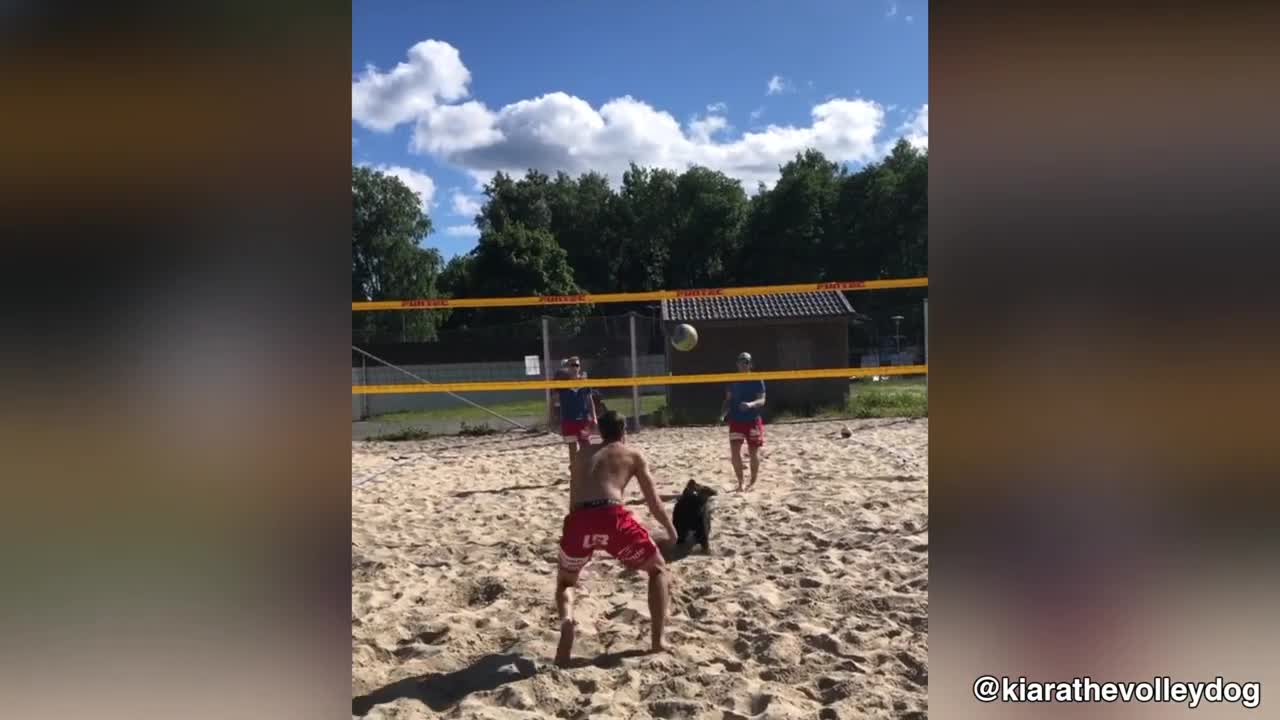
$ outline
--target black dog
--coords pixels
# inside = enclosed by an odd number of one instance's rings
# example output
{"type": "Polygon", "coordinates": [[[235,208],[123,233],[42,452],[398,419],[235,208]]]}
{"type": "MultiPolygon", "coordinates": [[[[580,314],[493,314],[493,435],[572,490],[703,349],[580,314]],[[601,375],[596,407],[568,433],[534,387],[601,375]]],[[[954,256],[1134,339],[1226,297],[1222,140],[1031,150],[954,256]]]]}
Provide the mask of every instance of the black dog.
{"type": "Polygon", "coordinates": [[[683,545],[690,536],[708,553],[710,552],[709,541],[713,508],[712,498],[718,493],[715,489],[690,480],[675,504],[673,514],[673,523],[677,533],[676,542],[683,545]]]}

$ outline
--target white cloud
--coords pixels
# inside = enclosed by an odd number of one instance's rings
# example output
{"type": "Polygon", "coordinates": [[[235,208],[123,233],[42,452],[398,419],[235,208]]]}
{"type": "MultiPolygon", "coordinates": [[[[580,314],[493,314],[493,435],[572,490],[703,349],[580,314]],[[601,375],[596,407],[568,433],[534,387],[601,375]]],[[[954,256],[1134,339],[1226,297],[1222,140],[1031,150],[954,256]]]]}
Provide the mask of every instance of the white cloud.
{"type": "Polygon", "coordinates": [[[369,129],[385,132],[437,106],[440,101],[455,101],[467,97],[470,73],[463,64],[457,49],[445,42],[426,40],[409,48],[407,61],[384,73],[370,65],[352,84],[352,118],[369,129]]]}
{"type": "Polygon", "coordinates": [[[716,115],[722,115],[727,112],[728,108],[727,104],[722,101],[710,104],[706,107],[707,112],[716,115]]]}
{"type": "Polygon", "coordinates": [[[898,129],[904,138],[914,146],[924,149],[928,149],[928,104],[926,103],[913,115],[909,121],[898,129]]]}
{"type": "Polygon", "coordinates": [[[884,16],[891,18],[897,15],[898,11],[898,7],[897,3],[891,0],[884,16]]]}
{"type": "Polygon", "coordinates": [[[697,118],[689,123],[689,133],[691,138],[696,142],[706,143],[711,139],[712,135],[725,130],[729,127],[727,120],[723,116],[715,115],[711,115],[704,118],[697,118]]]}
{"type": "Polygon", "coordinates": [[[452,237],[471,237],[478,238],[480,234],[479,229],[474,225],[468,223],[463,225],[455,225],[446,227],[443,232],[446,235],[452,237]]]}
{"type": "Polygon", "coordinates": [[[904,17],[904,19],[907,23],[913,23],[914,19],[912,15],[908,15],[904,17]]]}
{"type": "Polygon", "coordinates": [[[436,107],[426,110],[420,118],[412,136],[411,147],[415,152],[446,153],[499,141],[503,138],[494,127],[494,115],[481,102],[469,101],[461,104],[436,107]]]}
{"type": "Polygon", "coordinates": [[[473,217],[481,211],[482,207],[482,203],[477,199],[458,191],[454,191],[451,198],[452,204],[452,209],[455,214],[469,217],[473,217]]]}
{"type": "Polygon", "coordinates": [[[411,190],[419,196],[423,210],[428,212],[434,203],[435,184],[432,178],[420,172],[400,166],[376,165],[371,167],[378,172],[398,178],[411,190]]]}
{"type": "Polygon", "coordinates": [[[778,75],[774,75],[769,80],[767,84],[767,95],[775,95],[780,94],[789,89],[789,84],[784,78],[778,75]]]}
{"type": "Polygon", "coordinates": [[[775,180],[779,166],[810,146],[820,150],[833,159],[848,162],[866,161],[876,156],[876,138],[884,124],[884,109],[867,100],[834,99],[813,108],[809,126],[771,125],[733,140],[717,141],[712,136],[728,126],[721,116],[710,116],[691,123],[687,131],[671,116],[629,96],[609,101],[597,110],[584,101],[559,92],[506,106],[492,115],[492,125],[465,130],[463,137],[496,137],[501,139],[467,145],[450,141],[453,151],[441,154],[442,159],[474,172],[499,171],[520,174],[532,167],[549,173],[562,170],[574,175],[591,170],[607,173],[616,183],[630,163],[680,169],[699,163],[745,181],[748,188],[775,180]]]}
{"type": "Polygon", "coordinates": [[[757,120],[765,113],[765,107],[761,106],[750,112],[750,118],[753,122],[757,120]]]}
{"type": "MultiPolygon", "coordinates": [[[[724,115],[713,111],[682,126],[673,115],[629,96],[612,99],[597,107],[568,93],[554,92],[493,109],[478,101],[455,96],[453,103],[420,103],[411,118],[402,110],[377,114],[415,123],[410,149],[450,164],[482,185],[498,171],[519,175],[531,168],[551,174],[561,170],[575,176],[591,169],[605,174],[616,184],[630,164],[681,170],[698,163],[741,180],[750,193],[760,181],[769,185],[777,179],[779,167],[807,148],[815,148],[837,162],[860,163],[878,158],[885,140],[885,109],[876,102],[861,98],[833,97],[811,108],[807,123],[768,126],[739,134],[731,129],[724,115]]],[[[452,68],[449,77],[470,79],[465,67],[452,68]]],[[[769,87],[787,88],[781,76],[774,76],[769,87]]],[[[383,74],[372,71],[365,76],[390,77],[399,69],[383,74]]],[[[750,114],[753,122],[765,111],[762,106],[750,114]]],[[[466,82],[458,82],[452,88],[465,94],[466,82]]],[[[456,57],[456,53],[436,52],[441,57],[456,57]]],[[[436,77],[443,74],[422,72],[423,76],[436,77]]]]}

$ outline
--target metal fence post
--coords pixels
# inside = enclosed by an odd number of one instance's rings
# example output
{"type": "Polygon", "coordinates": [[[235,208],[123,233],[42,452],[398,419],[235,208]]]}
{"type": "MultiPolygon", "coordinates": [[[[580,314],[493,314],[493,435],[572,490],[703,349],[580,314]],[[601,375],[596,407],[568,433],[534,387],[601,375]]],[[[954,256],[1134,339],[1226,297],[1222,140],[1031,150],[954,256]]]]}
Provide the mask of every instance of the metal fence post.
{"type": "MultiPolygon", "coordinates": [[[[552,379],[551,344],[549,330],[549,317],[544,315],[541,319],[541,325],[543,345],[543,361],[544,379],[548,381],[552,379]]],[[[551,388],[545,388],[545,397],[547,428],[547,432],[555,432],[551,426],[552,410],[551,388]]]]}
{"type": "MultiPolygon", "coordinates": [[[[369,416],[369,396],[366,394],[361,394],[361,420],[366,420],[369,416]]],[[[361,356],[361,385],[369,385],[368,379],[367,362],[364,356],[361,356]]]]}
{"type": "MultiPolygon", "coordinates": [[[[639,377],[638,364],[638,356],[636,322],[637,315],[636,311],[630,311],[629,316],[631,374],[632,378],[639,377]]],[[[633,430],[639,430],[641,407],[639,385],[632,385],[633,412],[631,425],[633,430]]]]}

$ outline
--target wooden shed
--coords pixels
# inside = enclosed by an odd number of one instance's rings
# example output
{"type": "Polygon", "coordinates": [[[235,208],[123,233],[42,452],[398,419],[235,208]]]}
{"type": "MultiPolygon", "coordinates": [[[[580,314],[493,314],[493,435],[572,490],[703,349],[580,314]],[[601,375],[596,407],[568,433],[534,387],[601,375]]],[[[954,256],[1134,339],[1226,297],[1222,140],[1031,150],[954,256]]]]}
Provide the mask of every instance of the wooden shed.
{"type": "MultiPolygon", "coordinates": [[[[841,291],[763,295],[696,297],[661,301],[663,329],[669,338],[675,326],[685,322],[695,327],[700,339],[693,351],[681,352],[666,344],[667,365],[673,375],[734,372],[737,353],[750,352],[756,371],[848,367],[849,320],[856,313],[841,291]]],[[[849,380],[835,379],[769,381],[765,418],[784,412],[806,413],[822,407],[841,406],[848,400],[849,380]]],[[[715,422],[726,389],[723,383],[669,385],[667,400],[672,415],[690,422],[715,422]]]]}

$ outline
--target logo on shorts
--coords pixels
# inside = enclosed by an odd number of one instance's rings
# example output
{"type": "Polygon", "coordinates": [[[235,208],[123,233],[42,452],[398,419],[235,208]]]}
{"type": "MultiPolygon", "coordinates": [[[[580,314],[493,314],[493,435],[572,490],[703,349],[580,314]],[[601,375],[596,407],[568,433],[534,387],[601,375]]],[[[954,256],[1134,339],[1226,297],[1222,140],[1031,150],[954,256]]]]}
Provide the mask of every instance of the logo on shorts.
{"type": "Polygon", "coordinates": [[[761,434],[758,427],[754,427],[749,430],[748,434],[752,437],[757,437],[761,434]]]}
{"type": "Polygon", "coordinates": [[[639,546],[632,550],[623,553],[619,558],[622,562],[627,563],[635,562],[643,557],[647,549],[645,546],[639,546]]]}
{"type": "Polygon", "coordinates": [[[598,534],[594,535],[588,535],[584,537],[583,542],[584,549],[590,549],[607,547],[609,540],[609,535],[603,535],[598,534]]]}

